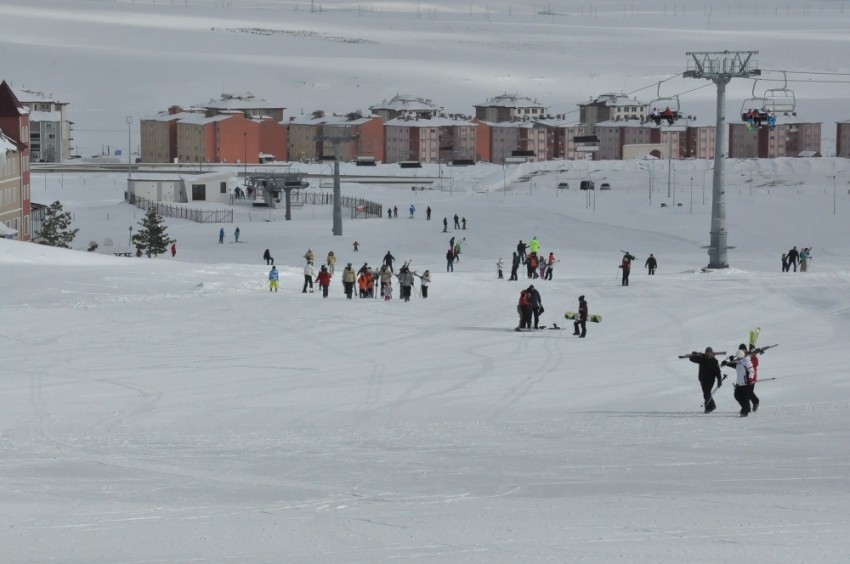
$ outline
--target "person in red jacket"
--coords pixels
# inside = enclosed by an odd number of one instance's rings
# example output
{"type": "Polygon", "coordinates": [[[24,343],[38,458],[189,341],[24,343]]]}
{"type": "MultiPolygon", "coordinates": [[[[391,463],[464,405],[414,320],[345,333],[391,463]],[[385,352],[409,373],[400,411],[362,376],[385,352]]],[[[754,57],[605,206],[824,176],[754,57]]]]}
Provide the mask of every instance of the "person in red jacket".
{"type": "Polygon", "coordinates": [[[520,318],[520,324],[516,329],[516,331],[520,331],[524,329],[529,330],[531,329],[531,320],[532,316],[531,299],[530,293],[526,290],[522,290],[520,296],[518,304],[518,310],[520,318]]]}
{"type": "Polygon", "coordinates": [[[327,298],[328,296],[329,287],[332,276],[328,271],[326,266],[322,265],[320,273],[316,277],[316,281],[320,286],[322,288],[323,298],[327,298]]]}

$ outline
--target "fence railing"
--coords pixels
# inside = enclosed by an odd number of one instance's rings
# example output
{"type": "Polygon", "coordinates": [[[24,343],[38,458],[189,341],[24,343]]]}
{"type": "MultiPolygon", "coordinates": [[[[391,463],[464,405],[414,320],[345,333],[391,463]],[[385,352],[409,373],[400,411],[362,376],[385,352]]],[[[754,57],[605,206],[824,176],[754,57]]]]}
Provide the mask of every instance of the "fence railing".
{"type": "MultiPolygon", "coordinates": [[[[368,218],[372,217],[383,218],[382,205],[362,198],[357,198],[346,196],[342,196],[341,203],[342,207],[351,209],[351,218],[368,218]]],[[[293,192],[291,201],[314,205],[333,205],[334,199],[333,194],[328,193],[310,192],[293,192]]]]}
{"type": "Polygon", "coordinates": [[[127,201],[131,204],[145,211],[155,209],[158,214],[164,217],[178,218],[193,221],[199,223],[233,223],[233,210],[207,210],[197,209],[149,200],[134,194],[129,194],[127,201]]]}

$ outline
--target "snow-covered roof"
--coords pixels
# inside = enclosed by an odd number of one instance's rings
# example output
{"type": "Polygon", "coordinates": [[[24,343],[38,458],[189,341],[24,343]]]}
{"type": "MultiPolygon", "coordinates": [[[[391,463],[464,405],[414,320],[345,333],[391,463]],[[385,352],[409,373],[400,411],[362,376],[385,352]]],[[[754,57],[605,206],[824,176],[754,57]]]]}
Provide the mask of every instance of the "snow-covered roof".
{"type": "Polygon", "coordinates": [[[474,107],[500,107],[513,108],[540,107],[547,108],[547,107],[535,99],[533,101],[530,97],[521,96],[517,94],[510,94],[507,93],[491,98],[482,103],[474,104],[474,107]]]}
{"type": "Polygon", "coordinates": [[[416,127],[438,127],[461,126],[477,126],[477,124],[469,121],[442,117],[436,117],[428,119],[423,118],[419,119],[410,119],[398,118],[385,122],[385,126],[416,127]]]}
{"type": "Polygon", "coordinates": [[[32,111],[30,114],[30,122],[58,122],[62,121],[61,112],[57,111],[50,112],[36,111],[32,111]]]}
{"type": "Polygon", "coordinates": [[[4,155],[8,152],[17,152],[18,148],[16,143],[10,138],[0,132],[0,154],[4,155]]]}
{"type": "Polygon", "coordinates": [[[543,127],[543,125],[538,123],[535,121],[518,121],[494,122],[488,122],[484,121],[482,122],[490,127],[508,129],[513,128],[532,129],[536,127],[543,127]]]}
{"type": "Polygon", "coordinates": [[[431,99],[425,99],[405,94],[398,94],[390,100],[383,100],[381,103],[370,106],[370,110],[413,111],[441,111],[442,107],[433,103],[431,99]]]}
{"type": "Polygon", "coordinates": [[[248,92],[243,94],[222,94],[220,99],[216,100],[212,99],[207,102],[203,102],[191,105],[191,107],[208,109],[225,110],[279,109],[281,110],[285,109],[283,106],[270,103],[262,99],[257,99],[252,93],[248,92]]]}
{"type": "Polygon", "coordinates": [[[203,116],[204,114],[195,113],[191,112],[181,112],[172,114],[167,112],[159,112],[159,113],[149,116],[142,118],[142,121],[151,121],[166,122],[181,119],[185,117],[198,116],[203,116]]]}
{"type": "Polygon", "coordinates": [[[279,122],[284,125],[292,124],[297,125],[359,125],[367,122],[375,118],[375,116],[362,117],[354,119],[350,119],[348,115],[340,115],[334,114],[315,117],[311,114],[298,116],[288,121],[279,122]]]}
{"type": "Polygon", "coordinates": [[[178,122],[180,124],[203,125],[211,123],[223,121],[232,117],[233,117],[233,114],[221,114],[207,118],[204,114],[198,114],[188,113],[180,118],[178,122]]]}
{"type": "Polygon", "coordinates": [[[623,94],[606,93],[589,102],[580,104],[578,105],[598,105],[611,107],[632,106],[648,106],[648,103],[635,100],[623,94]]]}
{"type": "Polygon", "coordinates": [[[67,102],[63,102],[56,100],[54,100],[52,94],[47,95],[42,92],[23,88],[10,87],[13,92],[19,101],[23,103],[31,103],[38,102],[43,103],[48,102],[58,104],[67,105],[67,102]]]}
{"type": "Polygon", "coordinates": [[[820,155],[818,152],[809,150],[810,151],[802,151],[798,153],[797,157],[800,158],[806,158],[819,157],[820,155]]]}
{"type": "Polygon", "coordinates": [[[18,233],[18,231],[9,227],[2,223],[0,223],[0,237],[4,238],[8,236],[12,236],[18,233]]]}

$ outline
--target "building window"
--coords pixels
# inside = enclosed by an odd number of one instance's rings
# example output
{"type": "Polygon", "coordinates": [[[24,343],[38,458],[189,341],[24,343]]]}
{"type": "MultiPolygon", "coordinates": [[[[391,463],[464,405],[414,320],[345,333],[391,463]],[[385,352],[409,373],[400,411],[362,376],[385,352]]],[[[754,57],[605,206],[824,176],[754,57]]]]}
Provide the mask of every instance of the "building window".
{"type": "Polygon", "coordinates": [[[206,200],[206,186],[203,184],[192,184],[192,197],[193,201],[201,201],[206,200]]]}

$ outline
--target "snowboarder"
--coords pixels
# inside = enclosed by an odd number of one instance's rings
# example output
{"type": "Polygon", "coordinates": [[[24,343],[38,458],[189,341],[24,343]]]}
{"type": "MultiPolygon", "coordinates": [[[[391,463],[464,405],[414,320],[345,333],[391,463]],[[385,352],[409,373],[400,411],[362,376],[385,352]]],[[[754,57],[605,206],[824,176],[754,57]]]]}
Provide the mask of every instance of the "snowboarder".
{"type": "Polygon", "coordinates": [[[654,275],[657,267],[657,262],[652,253],[649,257],[645,263],[645,267],[648,268],[648,275],[654,275]]]}
{"type": "Polygon", "coordinates": [[[415,210],[415,206],[411,204],[411,205],[409,209],[410,216],[409,214],[409,219],[414,219],[415,210]]]}
{"type": "Polygon", "coordinates": [[[400,270],[398,277],[401,288],[401,297],[405,302],[409,302],[411,295],[414,282],[414,276],[411,272],[407,264],[405,264],[400,270]]]}
{"type": "Polygon", "coordinates": [[[359,243],[356,241],[354,241],[353,246],[353,252],[359,252],[359,243]]]}
{"type": "Polygon", "coordinates": [[[304,275],[305,279],[303,288],[301,293],[307,293],[307,288],[309,284],[311,294],[313,291],[313,277],[315,273],[312,262],[308,262],[304,269],[304,275]]]}
{"type": "Polygon", "coordinates": [[[514,281],[518,281],[517,273],[520,263],[520,258],[517,252],[513,252],[512,263],[511,275],[509,280],[514,281]]]}
{"type": "Polygon", "coordinates": [[[729,366],[735,368],[737,373],[737,379],[734,392],[734,397],[741,407],[740,416],[747,417],[751,409],[750,405],[752,390],[751,383],[751,378],[753,374],[753,367],[752,362],[746,352],[739,349],[737,352],[734,360],[724,360],[720,366],[729,366]]]}
{"type": "Polygon", "coordinates": [[[225,235],[225,231],[224,228],[221,228],[219,234],[219,244],[223,244],[225,235]]]}
{"type": "Polygon", "coordinates": [[[525,329],[530,330],[532,313],[530,302],[530,296],[527,290],[522,290],[520,296],[517,308],[520,319],[520,325],[515,329],[518,331],[525,329]]]}
{"type": "Polygon", "coordinates": [[[316,277],[316,281],[322,289],[323,298],[328,298],[329,287],[332,275],[324,264],[319,273],[316,277]]]}
{"type": "Polygon", "coordinates": [[[581,338],[585,338],[586,334],[586,325],[588,318],[588,306],[584,295],[578,297],[579,302],[578,315],[574,323],[574,331],[573,335],[578,336],[581,338]],[[580,327],[582,331],[578,331],[580,327]]]}
{"type": "Polygon", "coordinates": [[[278,291],[279,283],[279,274],[275,266],[273,266],[269,274],[269,285],[270,293],[273,289],[276,293],[278,291]]]}
{"type": "Polygon", "coordinates": [[[718,389],[722,384],[722,380],[720,366],[712,348],[708,346],[703,354],[696,351],[686,356],[690,361],[699,365],[698,378],[701,385],[704,399],[704,413],[708,414],[716,409],[716,405],[712,397],[713,388],[716,380],[718,389]]]}
{"type": "Polygon", "coordinates": [[[426,220],[430,221],[431,219],[431,214],[432,210],[429,205],[426,210],[426,220]]]}
{"type": "Polygon", "coordinates": [[[327,256],[326,260],[326,264],[331,275],[333,275],[335,271],[335,264],[337,259],[333,251],[330,251],[327,256]]]}
{"type": "Polygon", "coordinates": [[[385,255],[383,259],[383,263],[389,268],[390,272],[394,272],[393,267],[393,262],[395,259],[389,250],[386,255],[385,255]]]}
{"type": "Polygon", "coordinates": [[[545,312],[542,302],[542,298],[538,290],[532,285],[526,290],[529,294],[531,308],[534,320],[534,329],[538,329],[540,315],[545,312]]]}
{"type": "Polygon", "coordinates": [[[526,252],[527,246],[521,239],[517,246],[517,254],[520,259],[522,264],[525,264],[527,259],[526,252]]]}
{"type": "Polygon", "coordinates": [[[631,263],[636,257],[626,252],[619,267],[622,271],[622,286],[629,286],[629,276],[631,267],[631,263]]]}
{"type": "Polygon", "coordinates": [[[467,228],[467,222],[464,216],[461,220],[462,225],[461,229],[464,230],[468,229],[467,228]]]}
{"type": "Polygon", "coordinates": [[[307,260],[307,262],[312,264],[314,262],[315,258],[314,254],[312,250],[313,249],[308,249],[308,250],[303,257],[307,260]]]}
{"type": "Polygon", "coordinates": [[[531,251],[531,253],[537,254],[539,250],[540,244],[536,236],[529,242],[529,247],[531,251]]]}
{"type": "Polygon", "coordinates": [[[423,274],[419,276],[421,283],[420,290],[421,288],[421,297],[426,300],[428,296],[428,289],[430,285],[431,281],[430,270],[425,270],[423,274]]]}
{"type": "Polygon", "coordinates": [[[797,263],[800,255],[795,245],[790,252],[789,250],[787,257],[789,264],[793,266],[794,272],[797,272],[797,263]]]}
{"type": "Polygon", "coordinates": [[[274,261],[273,257],[271,257],[269,249],[265,249],[263,256],[263,259],[266,261],[267,265],[274,265],[274,261]]]}
{"type": "Polygon", "coordinates": [[[171,245],[171,251],[172,257],[175,257],[176,255],[177,250],[176,246],[176,242],[171,245]]]}
{"type": "Polygon", "coordinates": [[[447,272],[453,272],[453,266],[455,258],[455,253],[454,249],[449,249],[446,254],[447,266],[447,272]]]}
{"type": "Polygon", "coordinates": [[[444,217],[443,222],[443,233],[446,233],[447,231],[448,222],[446,217],[444,217]]]}
{"type": "Polygon", "coordinates": [[[555,258],[553,253],[551,251],[548,258],[547,264],[546,277],[545,275],[546,280],[552,280],[554,262],[559,262],[555,258]]]}
{"type": "Polygon", "coordinates": [[[453,220],[454,218],[454,229],[460,229],[459,220],[459,216],[456,214],[455,213],[453,220]]]}
{"type": "Polygon", "coordinates": [[[342,280],[346,297],[350,300],[352,299],[354,285],[357,279],[357,276],[350,262],[344,269],[342,275],[342,280]]]}
{"type": "Polygon", "coordinates": [[[239,242],[240,230],[237,226],[234,232],[235,243],[237,243],[239,242]]]}
{"type": "Polygon", "coordinates": [[[501,256],[497,262],[498,279],[503,279],[503,276],[504,262],[501,256]]]}

